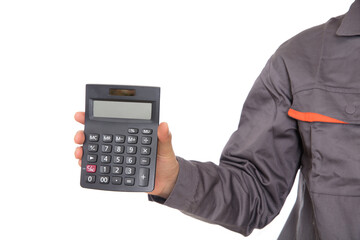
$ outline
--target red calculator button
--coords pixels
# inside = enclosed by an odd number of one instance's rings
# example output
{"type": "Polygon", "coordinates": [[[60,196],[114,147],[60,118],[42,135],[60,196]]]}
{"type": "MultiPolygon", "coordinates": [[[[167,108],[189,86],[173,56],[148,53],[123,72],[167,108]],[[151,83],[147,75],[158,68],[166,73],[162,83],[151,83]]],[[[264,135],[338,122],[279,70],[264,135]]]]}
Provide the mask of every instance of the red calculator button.
{"type": "Polygon", "coordinates": [[[87,165],[86,168],[86,172],[91,173],[95,173],[96,171],[96,165],[87,165]]]}

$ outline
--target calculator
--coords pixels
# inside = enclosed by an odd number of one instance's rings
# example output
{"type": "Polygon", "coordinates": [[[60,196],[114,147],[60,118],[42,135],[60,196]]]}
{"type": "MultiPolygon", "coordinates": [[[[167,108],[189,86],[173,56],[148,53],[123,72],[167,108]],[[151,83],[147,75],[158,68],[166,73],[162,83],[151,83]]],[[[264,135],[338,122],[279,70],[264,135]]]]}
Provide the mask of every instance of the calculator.
{"type": "Polygon", "coordinates": [[[82,160],[80,185],[85,188],[114,191],[137,192],[150,192],[154,189],[157,151],[157,131],[159,123],[160,87],[135,86],[123,85],[108,85],[86,84],[86,93],[85,128],[85,141],[83,145],[83,155],[82,160]]]}

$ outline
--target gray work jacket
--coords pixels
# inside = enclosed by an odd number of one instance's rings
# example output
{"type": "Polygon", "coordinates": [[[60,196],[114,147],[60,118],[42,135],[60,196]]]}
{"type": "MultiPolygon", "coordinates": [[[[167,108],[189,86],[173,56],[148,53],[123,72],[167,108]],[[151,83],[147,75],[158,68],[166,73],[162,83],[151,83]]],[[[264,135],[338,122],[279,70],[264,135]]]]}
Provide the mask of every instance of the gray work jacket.
{"type": "Polygon", "coordinates": [[[167,200],[151,195],[150,199],[180,210],[185,213],[208,222],[217,224],[247,236],[255,228],[262,228],[277,216],[293,184],[296,173],[300,170],[298,193],[297,201],[279,237],[282,240],[310,240],[315,239],[330,240],[334,239],[347,240],[360,240],[360,0],[356,0],[347,14],[331,19],[325,24],[308,29],[284,43],[271,58],[255,83],[244,104],[238,129],[232,135],[222,153],[219,165],[209,162],[187,161],[179,157],[180,171],[174,190],[167,200]]]}

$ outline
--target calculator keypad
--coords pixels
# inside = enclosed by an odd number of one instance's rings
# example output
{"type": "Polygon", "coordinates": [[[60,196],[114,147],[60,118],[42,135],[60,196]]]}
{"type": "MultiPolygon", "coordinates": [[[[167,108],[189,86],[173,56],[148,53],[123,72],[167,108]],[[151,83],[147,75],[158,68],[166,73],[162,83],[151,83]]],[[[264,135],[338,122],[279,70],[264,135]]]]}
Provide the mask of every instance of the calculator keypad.
{"type": "Polygon", "coordinates": [[[92,133],[88,134],[88,142],[86,161],[86,182],[90,184],[94,184],[96,183],[120,186],[118,185],[132,186],[136,185],[140,187],[147,187],[149,184],[149,180],[151,157],[149,157],[152,151],[151,144],[154,139],[152,139],[153,130],[149,129],[127,128],[127,135],[119,134],[104,134],[92,133]]]}

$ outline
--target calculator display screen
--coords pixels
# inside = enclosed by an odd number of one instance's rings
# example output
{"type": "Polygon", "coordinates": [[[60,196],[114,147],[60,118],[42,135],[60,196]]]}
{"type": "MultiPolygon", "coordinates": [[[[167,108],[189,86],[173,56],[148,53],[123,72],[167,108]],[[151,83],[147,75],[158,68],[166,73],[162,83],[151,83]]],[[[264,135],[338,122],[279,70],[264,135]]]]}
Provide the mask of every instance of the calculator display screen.
{"type": "Polygon", "coordinates": [[[128,119],[132,119],[151,120],[152,112],[152,103],[136,102],[111,101],[110,101],[93,100],[93,117],[113,118],[128,119]]]}

